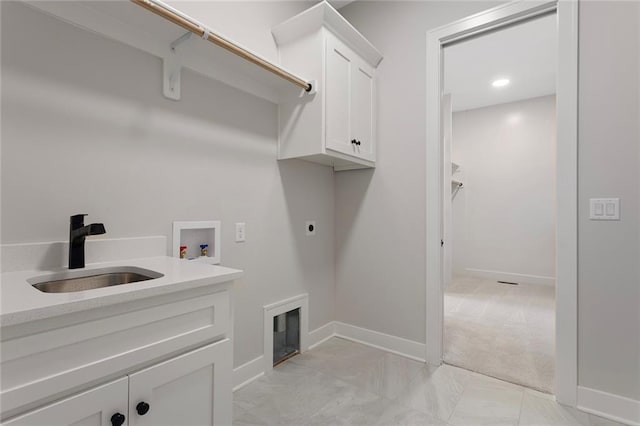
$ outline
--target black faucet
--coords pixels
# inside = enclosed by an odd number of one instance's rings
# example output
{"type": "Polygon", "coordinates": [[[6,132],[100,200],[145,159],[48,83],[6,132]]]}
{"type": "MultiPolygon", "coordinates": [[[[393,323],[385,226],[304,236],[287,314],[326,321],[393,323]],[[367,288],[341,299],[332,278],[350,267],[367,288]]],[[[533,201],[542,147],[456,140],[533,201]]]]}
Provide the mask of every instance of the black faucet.
{"type": "Polygon", "coordinates": [[[100,235],[106,233],[103,223],[95,223],[84,226],[84,217],[87,214],[78,214],[70,217],[69,251],[69,269],[85,268],[85,238],[90,235],[100,235]]]}

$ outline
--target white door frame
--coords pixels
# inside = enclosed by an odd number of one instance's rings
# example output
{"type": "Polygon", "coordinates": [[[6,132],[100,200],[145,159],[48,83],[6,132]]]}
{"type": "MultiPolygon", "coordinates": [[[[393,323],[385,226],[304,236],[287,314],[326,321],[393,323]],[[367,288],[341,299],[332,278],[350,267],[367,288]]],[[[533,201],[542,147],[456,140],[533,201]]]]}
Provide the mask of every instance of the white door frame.
{"type": "Polygon", "coordinates": [[[552,11],[557,10],[558,28],[557,123],[557,196],[556,313],[556,379],[555,394],[558,402],[576,407],[577,397],[577,119],[578,95],[578,0],[560,0],[562,1],[534,2],[518,1],[505,4],[430,31],[427,35],[426,193],[426,352],[425,357],[428,362],[436,365],[442,363],[443,347],[443,299],[442,282],[443,278],[441,238],[443,177],[442,172],[441,103],[443,75],[442,45],[552,11]]]}

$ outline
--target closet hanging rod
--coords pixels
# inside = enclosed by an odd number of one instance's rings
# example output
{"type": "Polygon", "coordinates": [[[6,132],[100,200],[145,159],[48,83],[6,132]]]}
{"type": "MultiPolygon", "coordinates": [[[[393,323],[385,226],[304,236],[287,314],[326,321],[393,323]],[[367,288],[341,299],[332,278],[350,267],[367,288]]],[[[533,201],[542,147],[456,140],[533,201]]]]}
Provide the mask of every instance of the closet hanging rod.
{"type": "Polygon", "coordinates": [[[132,2],[171,22],[224,49],[300,87],[309,92],[313,89],[312,84],[288,72],[223,38],[212,32],[207,28],[196,21],[189,19],[175,10],[159,2],[152,0],[129,0],[132,2]]]}

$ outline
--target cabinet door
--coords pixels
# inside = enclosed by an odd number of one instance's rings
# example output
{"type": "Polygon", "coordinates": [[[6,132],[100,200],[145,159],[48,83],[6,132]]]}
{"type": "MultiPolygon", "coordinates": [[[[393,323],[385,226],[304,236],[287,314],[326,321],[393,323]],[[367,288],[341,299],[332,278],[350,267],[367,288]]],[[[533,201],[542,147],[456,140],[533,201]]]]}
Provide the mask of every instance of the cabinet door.
{"type": "Polygon", "coordinates": [[[364,62],[356,58],[352,71],[351,84],[352,88],[350,109],[351,125],[351,139],[355,139],[357,143],[355,146],[356,153],[354,155],[363,159],[375,161],[374,120],[374,70],[364,62]]]}
{"type": "Polygon", "coordinates": [[[3,426],[108,426],[121,424],[126,426],[126,418],[128,403],[128,378],[120,379],[48,405],[2,423],[3,426]],[[117,421],[112,423],[111,419],[118,412],[124,417],[122,424],[117,421]]]}
{"type": "Polygon", "coordinates": [[[129,376],[129,426],[185,426],[230,425],[232,420],[232,347],[229,338],[195,350],[153,366],[129,376]]]}
{"type": "Polygon", "coordinates": [[[351,143],[350,114],[351,78],[353,53],[341,42],[330,34],[327,34],[326,43],[325,86],[325,128],[326,148],[350,155],[354,155],[355,145],[351,143]]]}

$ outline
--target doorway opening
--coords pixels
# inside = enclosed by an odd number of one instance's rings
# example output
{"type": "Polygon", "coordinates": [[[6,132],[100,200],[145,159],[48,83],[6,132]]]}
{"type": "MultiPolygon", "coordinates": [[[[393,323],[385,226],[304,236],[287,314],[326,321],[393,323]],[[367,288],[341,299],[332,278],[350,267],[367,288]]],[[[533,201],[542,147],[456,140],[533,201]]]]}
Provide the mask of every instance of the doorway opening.
{"type": "MultiPolygon", "coordinates": [[[[494,367],[510,367],[512,371],[519,369],[518,363],[536,358],[536,352],[542,345],[532,339],[519,354],[501,354],[496,349],[501,340],[512,343],[523,336],[515,330],[527,323],[527,315],[536,327],[546,320],[552,335],[546,334],[546,359],[555,359],[555,374],[547,372],[546,388],[488,371],[481,372],[555,393],[558,402],[575,406],[577,394],[577,48],[577,5],[573,2],[522,3],[514,1],[428,32],[427,40],[427,260],[426,301],[427,305],[426,360],[434,364],[450,361],[456,354],[447,350],[446,318],[452,311],[470,316],[474,311],[492,322],[494,337],[483,344],[489,348],[485,360],[494,367]],[[499,106],[487,104],[459,111],[486,109],[483,114],[460,113],[457,125],[455,114],[443,114],[441,107],[447,105],[446,86],[447,50],[511,29],[539,23],[545,18],[552,19],[557,29],[557,74],[555,92],[520,99],[503,99],[499,106]],[[522,138],[514,137],[516,128],[531,124],[529,118],[534,110],[540,113],[533,116],[555,118],[555,130],[549,130],[550,119],[545,127],[555,138],[555,147],[546,145],[547,156],[527,152],[522,138]],[[521,307],[505,312],[516,303],[512,294],[526,288],[551,294],[551,309],[555,295],[555,307],[538,323],[521,307]],[[555,171],[555,183],[548,184],[554,173],[546,173],[547,184],[518,187],[518,180],[524,182],[532,176],[505,178],[506,171],[521,172],[533,165],[532,170],[546,169],[534,158],[554,159],[550,172],[555,171]],[[522,114],[503,112],[504,127],[497,131],[473,130],[471,123],[488,126],[488,109],[518,102],[532,105],[519,105],[522,114]],[[545,205],[545,217],[554,219],[555,225],[546,221],[543,232],[533,226],[517,228],[519,215],[536,211],[541,205],[545,205]],[[518,202],[518,197],[533,201],[529,189],[539,187],[552,188],[552,202],[518,202]],[[494,296],[474,306],[466,295],[491,294],[488,288],[505,297],[494,296]],[[523,268],[523,259],[536,260],[546,259],[545,269],[523,268]],[[477,281],[456,284],[453,271],[462,270],[477,281]],[[456,218],[470,228],[462,239],[454,237],[456,218]],[[537,248],[537,253],[525,248],[524,241],[541,243],[543,239],[552,250],[537,248]],[[470,256],[465,244],[473,243],[476,256],[470,256]],[[511,154],[524,155],[517,161],[504,160],[511,154]],[[446,291],[453,293],[451,303],[445,302],[446,291]],[[548,108],[542,113],[543,106],[555,106],[555,114],[548,108]],[[447,136],[452,150],[447,154],[447,136]],[[484,154],[486,164],[477,163],[484,154]],[[469,205],[461,209],[453,203],[469,205]],[[454,130],[446,136],[447,126],[454,130]],[[489,202],[481,208],[476,207],[482,202],[489,202]],[[492,280],[485,286],[481,285],[484,280],[492,280]],[[468,147],[471,154],[461,154],[468,147]],[[456,254],[456,247],[464,249],[456,254]]],[[[487,82],[489,91],[516,85],[517,78],[510,82],[507,69],[487,82]]],[[[475,57],[467,68],[479,72],[485,71],[490,61],[475,49],[475,57]]],[[[477,342],[471,346],[471,355],[481,359],[477,342]]],[[[455,110],[456,98],[454,93],[448,104],[455,110]]],[[[532,369],[534,377],[544,368],[539,365],[532,369]]],[[[482,318],[469,318],[468,323],[477,325],[482,318]]],[[[470,336],[483,335],[477,330],[470,330],[470,336]]],[[[532,302],[534,296],[525,296],[526,303],[532,302]]],[[[529,147],[541,148],[533,143],[529,147]]]]}
{"type": "Polygon", "coordinates": [[[442,101],[443,171],[443,239],[444,299],[443,362],[548,393],[553,393],[555,370],[554,328],[555,310],[555,194],[557,27],[555,11],[544,15],[443,47],[443,97],[442,101]]]}

